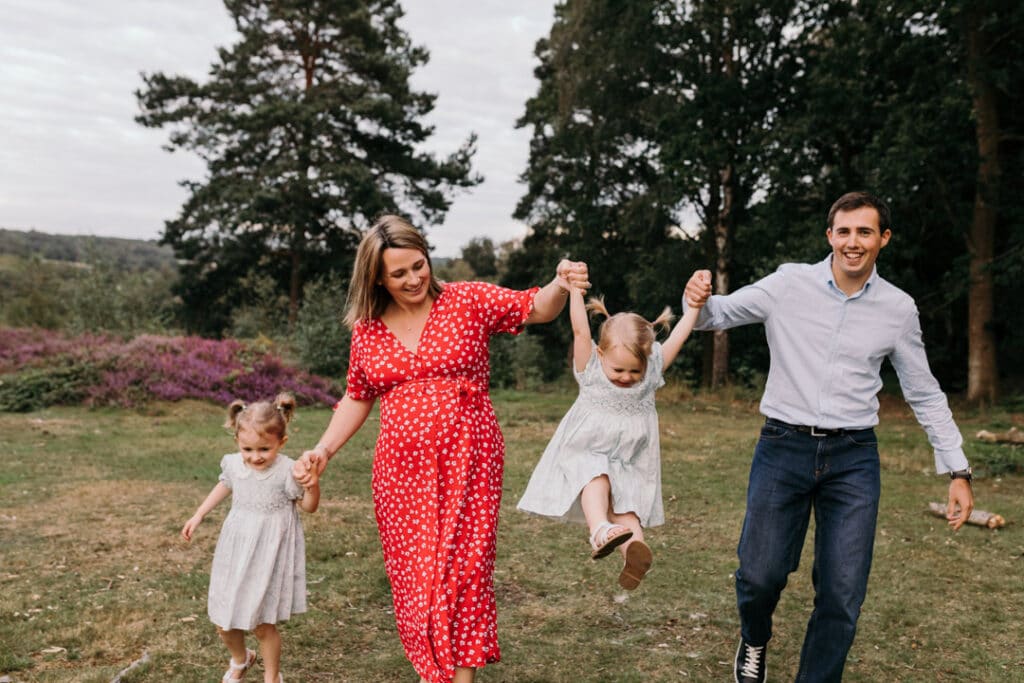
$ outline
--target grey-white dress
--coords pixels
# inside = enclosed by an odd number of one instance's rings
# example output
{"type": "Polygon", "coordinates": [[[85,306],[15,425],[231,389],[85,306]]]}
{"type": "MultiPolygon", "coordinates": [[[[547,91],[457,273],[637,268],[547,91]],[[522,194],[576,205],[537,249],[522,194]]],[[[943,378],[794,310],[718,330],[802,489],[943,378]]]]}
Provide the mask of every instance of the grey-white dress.
{"type": "Polygon", "coordinates": [[[595,345],[585,370],[573,373],[580,387],[579,396],[562,420],[540,459],[517,507],[521,510],[562,520],[585,523],[580,502],[580,492],[589,481],[602,474],[607,474],[611,484],[612,508],[615,513],[635,512],[645,528],[664,524],[660,469],[660,448],[658,419],[655,406],[655,391],[664,385],[662,346],[655,341],[643,380],[628,388],[615,386],[603,373],[595,345]]]}
{"type": "Polygon", "coordinates": [[[261,623],[274,624],[306,610],[306,585],[304,535],[296,504],[305,492],[292,476],[293,460],[280,454],[271,467],[263,471],[257,471],[245,465],[239,452],[222,456],[219,481],[232,490],[231,508],[223,524],[213,557],[208,598],[208,616],[220,628],[250,630],[261,623]]]}

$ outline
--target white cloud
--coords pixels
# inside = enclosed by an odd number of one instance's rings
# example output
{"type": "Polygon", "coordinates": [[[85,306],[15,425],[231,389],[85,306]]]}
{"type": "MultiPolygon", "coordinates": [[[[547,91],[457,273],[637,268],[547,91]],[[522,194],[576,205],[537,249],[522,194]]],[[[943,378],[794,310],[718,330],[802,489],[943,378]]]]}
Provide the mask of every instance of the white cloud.
{"type": "MultiPolygon", "coordinates": [[[[63,233],[80,233],[148,239],[158,238],[165,220],[175,217],[186,195],[177,182],[202,176],[203,165],[191,155],[163,151],[167,131],[144,129],[132,120],[138,110],[134,93],[142,84],[139,72],[165,71],[202,78],[215,58],[216,47],[230,44],[235,30],[222,4],[213,0],[0,0],[0,154],[0,226],[63,233]]],[[[431,61],[414,75],[414,87],[438,94],[437,107],[428,121],[437,128],[428,149],[447,155],[474,132],[479,136],[475,168],[486,177],[484,184],[458,196],[443,226],[432,227],[429,236],[438,256],[453,256],[472,237],[488,236],[498,242],[522,235],[526,227],[510,218],[523,187],[516,182],[527,161],[529,131],[513,128],[527,98],[535,92],[533,47],[550,30],[555,0],[476,0],[405,0],[402,24],[415,43],[431,51],[431,61]]]]}

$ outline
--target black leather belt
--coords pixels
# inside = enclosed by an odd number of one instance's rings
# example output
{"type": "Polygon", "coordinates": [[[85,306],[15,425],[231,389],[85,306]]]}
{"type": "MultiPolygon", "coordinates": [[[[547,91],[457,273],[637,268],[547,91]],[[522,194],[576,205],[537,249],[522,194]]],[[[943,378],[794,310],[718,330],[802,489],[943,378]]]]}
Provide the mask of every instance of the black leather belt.
{"type": "Polygon", "coordinates": [[[842,435],[852,431],[861,431],[859,430],[851,430],[843,428],[835,429],[829,429],[812,426],[790,424],[773,418],[766,418],[766,424],[772,425],[808,434],[814,437],[830,437],[842,435]]]}

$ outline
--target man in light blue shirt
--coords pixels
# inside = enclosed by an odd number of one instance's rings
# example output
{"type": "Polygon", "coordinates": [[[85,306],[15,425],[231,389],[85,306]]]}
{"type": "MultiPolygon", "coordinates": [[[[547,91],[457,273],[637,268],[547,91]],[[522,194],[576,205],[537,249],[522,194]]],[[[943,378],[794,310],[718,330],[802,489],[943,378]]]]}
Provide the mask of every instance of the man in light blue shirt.
{"type": "Polygon", "coordinates": [[[683,306],[705,303],[694,329],[711,330],[763,322],[772,361],[760,408],[767,419],[755,449],[748,487],[746,513],[738,549],[740,565],[735,574],[741,634],[734,670],[736,683],[763,683],[766,673],[766,648],[771,635],[772,615],[789,575],[798,565],[812,508],[816,524],[813,582],[816,596],[803,647],[797,681],[840,681],[865,594],[872,556],[880,488],[880,470],[876,436],[881,362],[888,357],[897,373],[902,391],[933,446],[937,472],[950,474],[947,518],[955,530],[967,520],[974,505],[968,463],[946,398],[929,369],[915,303],[910,296],[877,275],[874,263],[891,236],[889,210],[880,199],[859,191],[843,195],[829,210],[826,234],[833,253],[818,264],[783,264],[776,272],[727,296],[711,296],[710,272],[698,271],[687,285],[683,306]]]}

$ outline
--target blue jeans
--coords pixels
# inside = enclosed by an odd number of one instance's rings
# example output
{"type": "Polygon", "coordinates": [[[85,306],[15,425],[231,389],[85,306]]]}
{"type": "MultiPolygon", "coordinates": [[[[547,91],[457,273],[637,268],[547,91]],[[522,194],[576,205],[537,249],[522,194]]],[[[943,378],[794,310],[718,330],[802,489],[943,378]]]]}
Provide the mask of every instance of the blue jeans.
{"type": "Polygon", "coordinates": [[[738,548],[740,566],[735,575],[742,639],[753,645],[765,645],[772,636],[772,615],[791,572],[797,570],[812,508],[816,525],[812,581],[816,595],[803,646],[797,682],[840,681],[866,591],[872,558],[880,488],[880,467],[875,432],[869,429],[825,437],[817,437],[769,422],[764,425],[754,453],[749,480],[746,512],[738,548]]]}

